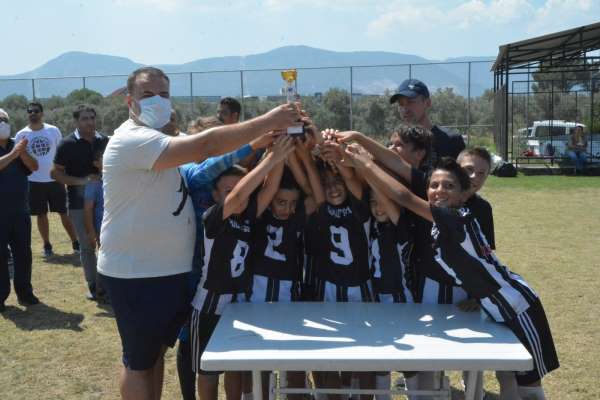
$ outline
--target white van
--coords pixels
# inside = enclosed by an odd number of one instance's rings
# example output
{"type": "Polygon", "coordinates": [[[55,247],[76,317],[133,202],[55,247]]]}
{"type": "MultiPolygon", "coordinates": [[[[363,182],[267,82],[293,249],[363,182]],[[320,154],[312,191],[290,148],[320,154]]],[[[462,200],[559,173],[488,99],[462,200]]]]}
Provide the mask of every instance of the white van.
{"type": "MultiPolygon", "coordinates": [[[[545,120],[543,121],[534,121],[533,126],[527,128],[519,129],[519,135],[526,138],[526,148],[525,155],[536,156],[552,156],[561,157],[566,156],[567,147],[571,134],[576,127],[581,127],[585,130],[585,125],[579,123],[560,120],[545,120]]],[[[588,138],[588,146],[591,145],[588,138]]]]}

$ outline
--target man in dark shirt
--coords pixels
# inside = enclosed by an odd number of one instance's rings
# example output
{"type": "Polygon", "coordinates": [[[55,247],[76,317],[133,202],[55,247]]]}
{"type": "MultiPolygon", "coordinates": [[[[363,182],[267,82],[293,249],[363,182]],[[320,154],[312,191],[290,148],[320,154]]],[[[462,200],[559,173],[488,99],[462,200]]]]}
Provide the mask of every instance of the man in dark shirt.
{"type": "Polygon", "coordinates": [[[93,164],[95,154],[103,151],[108,142],[108,138],[96,132],[96,112],[92,107],[81,105],[74,110],[73,115],[77,127],[73,133],[62,139],[57,149],[51,174],[52,178],[61,183],[67,185],[68,209],[69,216],[75,228],[80,247],[80,257],[89,291],[87,297],[95,300],[97,292],[95,244],[89,239],[85,229],[83,205],[84,205],[84,189],[87,182],[97,178],[100,172],[93,164]]]}
{"type": "Polygon", "coordinates": [[[25,139],[16,144],[14,140],[10,138],[10,127],[8,114],[0,108],[0,221],[3,221],[0,225],[0,313],[5,310],[5,302],[10,292],[10,281],[8,269],[8,248],[10,248],[13,257],[14,269],[14,287],[19,303],[26,306],[37,304],[39,300],[33,293],[31,282],[32,256],[31,247],[31,223],[28,199],[29,188],[27,176],[38,169],[37,161],[27,153],[27,140],[25,139]]]}
{"type": "Polygon", "coordinates": [[[461,135],[435,125],[429,119],[428,112],[431,107],[431,100],[429,91],[427,87],[422,81],[415,79],[404,80],[390,99],[390,103],[398,103],[401,118],[407,123],[420,126],[431,131],[432,135],[432,145],[428,160],[425,165],[430,167],[436,164],[438,160],[444,157],[450,157],[455,159],[461,151],[465,148],[465,143],[461,135]]]}

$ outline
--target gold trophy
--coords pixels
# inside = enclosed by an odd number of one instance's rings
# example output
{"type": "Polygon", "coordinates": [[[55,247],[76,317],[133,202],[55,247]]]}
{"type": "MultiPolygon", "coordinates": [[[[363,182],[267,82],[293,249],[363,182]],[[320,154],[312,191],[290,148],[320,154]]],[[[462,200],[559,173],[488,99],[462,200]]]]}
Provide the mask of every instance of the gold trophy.
{"type": "MultiPolygon", "coordinates": [[[[297,69],[290,69],[281,71],[281,75],[286,84],[284,88],[286,99],[288,103],[297,101],[298,96],[296,91],[297,69]]],[[[303,123],[298,125],[292,126],[287,128],[287,134],[294,136],[301,136],[305,135],[303,123]]]]}

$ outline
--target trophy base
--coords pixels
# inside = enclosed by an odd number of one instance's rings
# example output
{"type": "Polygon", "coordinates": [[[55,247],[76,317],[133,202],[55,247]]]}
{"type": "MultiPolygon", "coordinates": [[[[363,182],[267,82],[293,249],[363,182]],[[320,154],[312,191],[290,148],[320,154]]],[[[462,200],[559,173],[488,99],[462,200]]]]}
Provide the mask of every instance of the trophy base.
{"type": "Polygon", "coordinates": [[[287,128],[287,135],[294,136],[302,136],[305,134],[304,125],[298,125],[294,126],[291,126],[287,128]]]}

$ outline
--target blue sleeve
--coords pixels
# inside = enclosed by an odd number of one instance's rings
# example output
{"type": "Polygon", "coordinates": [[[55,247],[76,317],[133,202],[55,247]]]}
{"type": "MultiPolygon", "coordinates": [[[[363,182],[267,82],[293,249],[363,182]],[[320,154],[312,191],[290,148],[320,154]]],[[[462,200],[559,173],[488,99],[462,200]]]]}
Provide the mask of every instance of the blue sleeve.
{"type": "Polygon", "coordinates": [[[210,158],[198,164],[187,164],[181,167],[180,170],[189,187],[198,186],[203,186],[209,184],[223,172],[252,153],[252,147],[248,144],[232,152],[219,156],[210,158]]]}
{"type": "Polygon", "coordinates": [[[84,194],[84,200],[91,201],[89,200],[94,201],[97,197],[97,193],[98,189],[102,190],[102,187],[101,182],[90,182],[85,185],[84,194]]]}

